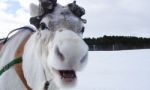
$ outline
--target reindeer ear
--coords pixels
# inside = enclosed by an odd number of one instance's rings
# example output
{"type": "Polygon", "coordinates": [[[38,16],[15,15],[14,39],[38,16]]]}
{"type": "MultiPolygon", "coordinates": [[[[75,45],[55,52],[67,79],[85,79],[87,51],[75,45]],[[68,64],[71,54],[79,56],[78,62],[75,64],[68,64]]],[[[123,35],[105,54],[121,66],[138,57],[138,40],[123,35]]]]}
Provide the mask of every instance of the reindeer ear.
{"type": "Polygon", "coordinates": [[[36,33],[34,33],[30,38],[26,44],[25,47],[23,57],[23,70],[26,81],[27,79],[27,83],[32,89],[33,90],[37,90],[38,87],[41,86],[41,85],[45,80],[46,82],[43,63],[44,62],[42,56],[43,58],[42,54],[41,47],[43,47],[40,40],[40,34],[36,33]]]}
{"type": "Polygon", "coordinates": [[[35,17],[39,15],[40,13],[40,11],[38,10],[40,10],[38,5],[36,5],[32,3],[30,5],[30,13],[31,17],[35,17]]]}

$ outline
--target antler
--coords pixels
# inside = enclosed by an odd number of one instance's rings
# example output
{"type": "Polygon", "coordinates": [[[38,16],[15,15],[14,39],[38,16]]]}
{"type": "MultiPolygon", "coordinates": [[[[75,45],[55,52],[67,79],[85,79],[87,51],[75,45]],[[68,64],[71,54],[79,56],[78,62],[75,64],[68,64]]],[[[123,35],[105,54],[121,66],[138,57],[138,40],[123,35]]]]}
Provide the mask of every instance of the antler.
{"type": "Polygon", "coordinates": [[[32,24],[37,28],[41,27],[40,26],[40,22],[44,15],[48,13],[52,13],[54,11],[55,7],[57,4],[57,0],[39,0],[39,7],[40,11],[39,9],[40,13],[43,13],[41,15],[33,17],[30,18],[30,23],[32,24]]]}
{"type": "Polygon", "coordinates": [[[82,17],[85,13],[85,9],[81,7],[76,4],[76,1],[75,1],[72,3],[68,4],[69,9],[73,12],[72,13],[78,17],[82,17]]]}
{"type": "Polygon", "coordinates": [[[44,12],[44,14],[49,13],[51,13],[54,9],[57,3],[57,0],[39,0],[40,4],[41,7],[44,12]]]}
{"type": "Polygon", "coordinates": [[[83,19],[81,18],[85,13],[85,9],[81,7],[76,4],[76,1],[75,1],[72,3],[68,4],[68,6],[71,12],[76,16],[80,18],[83,22],[84,23],[88,22],[85,20],[87,19],[83,19]]]}

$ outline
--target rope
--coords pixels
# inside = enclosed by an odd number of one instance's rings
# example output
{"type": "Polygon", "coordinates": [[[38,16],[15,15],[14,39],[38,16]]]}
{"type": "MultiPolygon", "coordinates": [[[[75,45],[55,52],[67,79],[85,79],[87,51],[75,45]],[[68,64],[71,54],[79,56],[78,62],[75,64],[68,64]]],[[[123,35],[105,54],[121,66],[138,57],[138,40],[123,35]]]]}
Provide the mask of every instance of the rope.
{"type": "Polygon", "coordinates": [[[22,62],[22,57],[18,57],[20,58],[17,58],[13,60],[3,67],[0,71],[0,76],[6,71],[16,64],[17,64],[22,62]]]}
{"type": "Polygon", "coordinates": [[[10,34],[16,31],[22,30],[23,29],[27,29],[32,31],[33,32],[35,31],[31,28],[27,26],[23,26],[25,27],[21,27],[13,30],[9,32],[6,38],[4,39],[3,44],[4,44],[8,41],[9,37],[10,34]]]}

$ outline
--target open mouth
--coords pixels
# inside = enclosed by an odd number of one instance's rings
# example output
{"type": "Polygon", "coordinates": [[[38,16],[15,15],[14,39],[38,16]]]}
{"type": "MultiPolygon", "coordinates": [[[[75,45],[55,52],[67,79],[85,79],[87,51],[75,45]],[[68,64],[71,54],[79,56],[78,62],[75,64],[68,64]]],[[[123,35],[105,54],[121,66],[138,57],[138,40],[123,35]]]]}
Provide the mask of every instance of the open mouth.
{"type": "Polygon", "coordinates": [[[66,82],[71,82],[75,80],[76,78],[76,74],[74,70],[60,70],[58,71],[60,75],[62,80],[66,82]]]}
{"type": "Polygon", "coordinates": [[[76,81],[77,78],[76,73],[74,70],[57,70],[53,68],[52,69],[55,73],[59,75],[60,79],[64,82],[68,83],[76,81]]]}

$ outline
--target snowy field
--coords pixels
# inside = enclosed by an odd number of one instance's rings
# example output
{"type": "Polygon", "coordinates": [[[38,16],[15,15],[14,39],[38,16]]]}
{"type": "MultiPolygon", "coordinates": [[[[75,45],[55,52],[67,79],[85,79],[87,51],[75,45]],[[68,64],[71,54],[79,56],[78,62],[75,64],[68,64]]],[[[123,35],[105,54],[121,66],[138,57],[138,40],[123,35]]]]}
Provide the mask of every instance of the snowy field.
{"type": "Polygon", "coordinates": [[[73,89],[68,89],[71,90],[150,90],[150,50],[135,50],[131,51],[104,51],[90,52],[89,55],[89,61],[86,68],[82,72],[78,73],[78,85],[73,89]]]}

